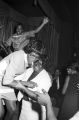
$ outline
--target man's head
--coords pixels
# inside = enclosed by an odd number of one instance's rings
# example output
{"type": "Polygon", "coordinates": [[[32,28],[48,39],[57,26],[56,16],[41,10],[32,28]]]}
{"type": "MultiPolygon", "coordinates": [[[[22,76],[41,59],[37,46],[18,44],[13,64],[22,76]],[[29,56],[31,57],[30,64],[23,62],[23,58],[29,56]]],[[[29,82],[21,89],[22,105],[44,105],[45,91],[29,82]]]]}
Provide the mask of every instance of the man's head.
{"type": "Polygon", "coordinates": [[[31,64],[37,60],[41,59],[42,61],[42,58],[45,54],[45,48],[41,41],[37,40],[38,41],[32,41],[25,47],[24,48],[25,53],[28,53],[28,60],[29,64],[31,64]]]}
{"type": "Polygon", "coordinates": [[[38,72],[39,73],[42,69],[42,61],[40,60],[38,60],[34,62],[33,67],[34,71],[38,72]]]}
{"type": "Polygon", "coordinates": [[[34,52],[30,52],[32,53],[29,53],[27,59],[28,59],[28,63],[31,65],[33,65],[34,62],[38,60],[39,60],[39,55],[34,52]]]}

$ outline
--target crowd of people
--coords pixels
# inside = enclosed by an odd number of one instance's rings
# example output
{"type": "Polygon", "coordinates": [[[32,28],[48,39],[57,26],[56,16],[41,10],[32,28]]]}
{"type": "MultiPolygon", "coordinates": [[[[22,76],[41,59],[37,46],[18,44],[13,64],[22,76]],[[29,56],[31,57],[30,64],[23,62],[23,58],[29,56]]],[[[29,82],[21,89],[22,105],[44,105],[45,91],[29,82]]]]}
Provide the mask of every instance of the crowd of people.
{"type": "MultiPolygon", "coordinates": [[[[59,91],[61,87],[59,78],[60,72],[58,68],[55,72],[55,76],[53,77],[45,68],[45,63],[47,55],[46,54],[46,49],[42,42],[42,41],[35,39],[35,34],[39,32],[44,26],[46,24],[49,22],[48,18],[44,18],[43,22],[36,30],[32,30],[28,32],[24,32],[21,24],[18,25],[16,31],[16,33],[11,36],[10,37],[6,42],[6,45],[9,49],[9,55],[8,55],[0,61],[0,120],[63,120],[64,118],[65,117],[60,118],[61,115],[60,112],[63,114],[62,106],[63,106],[64,102],[63,103],[61,107],[60,110],[59,115],[57,118],[54,112],[53,106],[53,102],[51,96],[49,95],[49,91],[52,86],[54,86],[54,80],[56,84],[57,91],[59,91]],[[33,37],[33,40],[30,40],[31,37],[33,37]]],[[[73,69],[68,68],[67,71],[68,74],[66,78],[65,82],[63,86],[62,93],[61,93],[64,97],[71,85],[70,75],[76,74],[78,70],[71,68],[73,69]]],[[[74,117],[72,116],[78,111],[75,111],[71,117],[66,119],[67,120],[73,120],[74,117]]],[[[79,88],[79,84],[76,84],[76,88],[79,88]]],[[[77,66],[73,68],[78,68],[77,66]]],[[[64,99],[62,100],[65,101],[64,99]]]]}
{"type": "Polygon", "coordinates": [[[24,32],[21,25],[18,25],[17,30],[16,28],[16,33],[14,34],[7,40],[6,45],[8,48],[9,46],[10,54],[4,58],[0,61],[0,120],[12,120],[10,119],[17,120],[21,120],[25,119],[30,120],[40,120],[38,119],[46,120],[46,116],[49,120],[50,117],[52,118],[49,113],[53,110],[50,98],[48,94],[48,92],[50,88],[52,85],[52,80],[50,75],[44,68],[45,63],[44,62],[46,51],[44,46],[40,40],[35,40],[35,38],[34,39],[34,41],[30,41],[30,37],[34,37],[35,37],[35,34],[39,32],[43,27],[44,25],[48,23],[48,18],[44,18],[43,23],[35,30],[30,31],[28,32],[24,32]],[[21,99],[22,104],[21,105],[21,110],[19,115],[18,109],[17,100],[19,103],[21,99]],[[44,102],[43,100],[44,98],[48,98],[49,102],[45,103],[44,102]],[[11,50],[11,46],[13,47],[13,51],[11,50]],[[18,91],[17,94],[16,96],[16,91],[18,91]],[[5,109],[4,107],[5,105],[5,109]],[[50,107],[51,105],[51,109],[50,107]]]}

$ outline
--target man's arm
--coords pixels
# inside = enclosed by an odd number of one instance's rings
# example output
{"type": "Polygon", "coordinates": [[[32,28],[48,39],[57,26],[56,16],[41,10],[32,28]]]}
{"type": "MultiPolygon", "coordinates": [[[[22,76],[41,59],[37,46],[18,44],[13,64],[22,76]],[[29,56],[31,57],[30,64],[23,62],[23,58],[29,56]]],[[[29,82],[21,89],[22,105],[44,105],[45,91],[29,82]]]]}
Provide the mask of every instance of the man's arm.
{"type": "Polygon", "coordinates": [[[56,116],[55,116],[54,112],[51,101],[47,104],[46,109],[46,114],[47,120],[57,120],[56,116]]]}
{"type": "Polygon", "coordinates": [[[17,81],[19,82],[17,84],[12,87],[16,89],[17,89],[27,94],[28,94],[29,97],[35,100],[37,99],[37,95],[32,91],[28,89],[29,88],[24,86],[20,83],[22,82],[17,81]]]}
{"type": "Polygon", "coordinates": [[[55,117],[54,111],[52,105],[52,103],[50,97],[47,92],[43,89],[43,91],[42,89],[43,93],[35,92],[35,93],[37,97],[37,102],[40,104],[45,106],[46,108],[46,120],[57,120],[56,115],[55,117]]]}
{"type": "Polygon", "coordinates": [[[37,83],[36,83],[32,81],[22,81],[21,79],[20,83],[24,86],[30,88],[32,88],[33,90],[33,88],[38,86],[37,83]]]}
{"type": "MultiPolygon", "coordinates": [[[[19,84],[19,81],[13,80],[11,83],[8,84],[5,84],[5,86],[6,86],[17,89],[16,87],[19,84]]],[[[3,84],[4,85],[4,84],[3,84]]]]}
{"type": "Polygon", "coordinates": [[[26,85],[24,86],[21,81],[17,81],[15,80],[9,84],[5,85],[6,86],[16,89],[17,89],[27,94],[28,94],[29,97],[35,100],[37,99],[37,95],[32,91],[27,88],[33,88],[37,86],[37,84],[33,82],[26,82],[26,85]],[[25,88],[25,86],[26,86],[26,87],[25,88]]]}

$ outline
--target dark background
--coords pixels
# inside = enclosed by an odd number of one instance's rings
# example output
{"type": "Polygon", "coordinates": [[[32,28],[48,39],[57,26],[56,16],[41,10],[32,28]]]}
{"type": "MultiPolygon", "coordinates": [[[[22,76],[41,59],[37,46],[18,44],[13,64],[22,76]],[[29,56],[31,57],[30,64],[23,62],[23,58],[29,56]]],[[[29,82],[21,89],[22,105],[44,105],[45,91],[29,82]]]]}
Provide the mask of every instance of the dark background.
{"type": "Polygon", "coordinates": [[[22,22],[25,26],[25,30],[29,30],[34,29],[40,24],[44,16],[48,16],[50,21],[40,32],[38,35],[39,38],[43,41],[47,48],[48,52],[49,60],[47,63],[48,69],[52,72],[54,68],[58,67],[60,68],[63,66],[65,66],[71,62],[72,62],[75,60],[77,60],[78,62],[79,56],[79,34],[78,36],[79,30],[79,9],[78,0],[73,1],[69,0],[58,0],[60,1],[54,0],[2,0],[1,4],[0,5],[1,13],[0,11],[1,16],[9,16],[8,20],[8,24],[6,23],[8,28],[9,28],[8,25],[13,19],[12,25],[12,29],[10,25],[10,28],[7,36],[6,29],[5,32],[5,40],[12,34],[14,26],[15,26],[17,22],[22,22]],[[74,57],[74,53],[76,53],[76,57],[74,57]],[[10,10],[9,8],[10,6],[10,10]]]}

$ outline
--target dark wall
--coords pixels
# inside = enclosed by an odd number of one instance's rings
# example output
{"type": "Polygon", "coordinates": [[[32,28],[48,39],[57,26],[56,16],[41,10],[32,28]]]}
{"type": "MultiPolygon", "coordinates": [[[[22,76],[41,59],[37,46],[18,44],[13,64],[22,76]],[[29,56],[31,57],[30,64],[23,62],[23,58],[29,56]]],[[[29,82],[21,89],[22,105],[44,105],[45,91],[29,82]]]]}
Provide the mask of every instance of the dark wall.
{"type": "Polygon", "coordinates": [[[67,64],[68,63],[70,62],[68,61],[72,61],[72,46],[74,38],[73,25],[70,23],[66,23],[62,22],[60,34],[59,44],[58,57],[58,66],[62,66],[67,64]]]}

